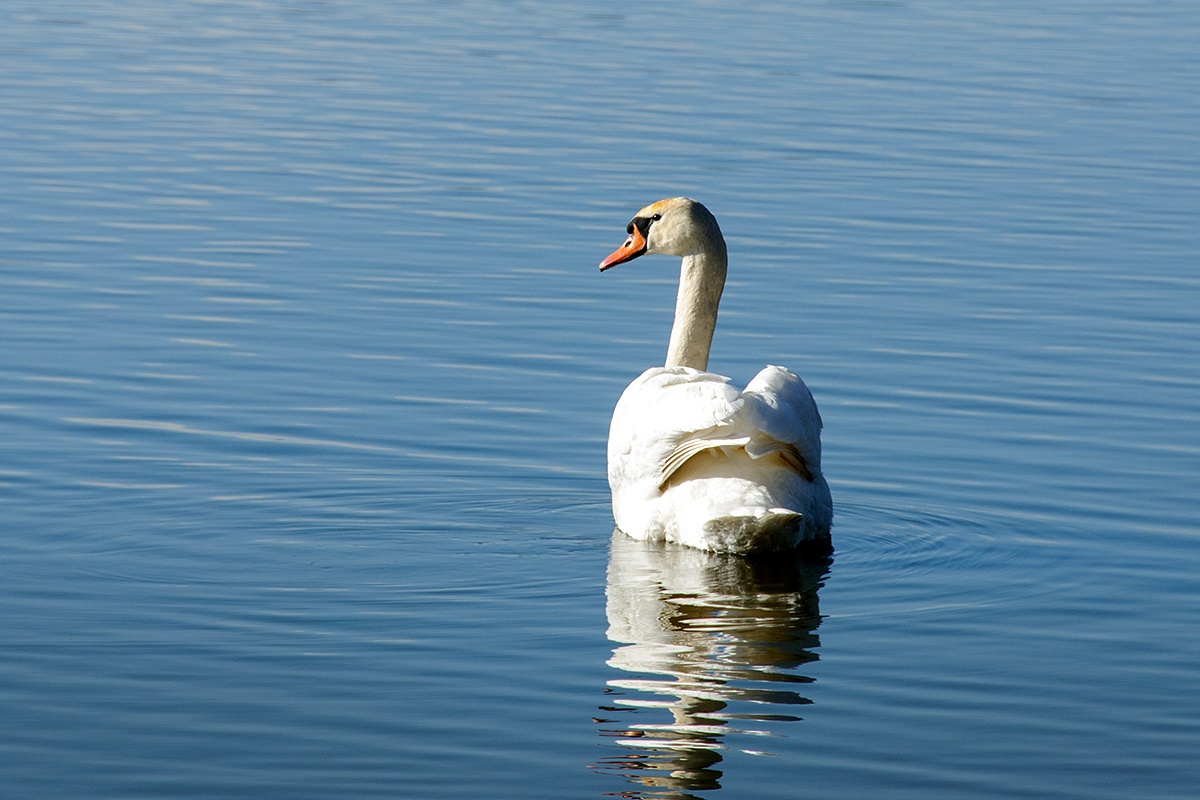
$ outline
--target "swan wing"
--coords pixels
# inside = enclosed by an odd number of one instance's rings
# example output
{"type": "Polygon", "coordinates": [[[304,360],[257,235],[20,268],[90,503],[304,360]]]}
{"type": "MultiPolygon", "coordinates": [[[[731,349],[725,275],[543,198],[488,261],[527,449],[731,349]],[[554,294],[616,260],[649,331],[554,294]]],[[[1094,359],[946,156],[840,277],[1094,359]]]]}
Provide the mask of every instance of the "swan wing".
{"type": "Polygon", "coordinates": [[[809,482],[820,468],[820,417],[813,396],[800,378],[782,367],[765,367],[741,393],[723,376],[682,367],[649,369],[626,389],[614,412],[609,440],[609,480],[616,486],[652,478],[660,491],[680,468],[696,455],[712,449],[743,448],[755,460],[775,453],[809,482]]]}
{"type": "Polygon", "coordinates": [[[732,444],[731,440],[750,441],[734,424],[744,404],[738,390],[723,376],[684,367],[660,367],[647,370],[625,390],[613,414],[608,445],[609,479],[614,486],[627,485],[651,478],[660,487],[686,461],[703,450],[732,444]]]}
{"type": "Polygon", "coordinates": [[[660,468],[658,484],[659,489],[665,488],[671,478],[688,460],[704,451],[732,447],[746,447],[751,441],[750,436],[715,437],[715,430],[694,433],[686,437],[670,452],[660,468]]]}
{"type": "Polygon", "coordinates": [[[759,458],[769,453],[778,453],[809,481],[821,470],[821,437],[822,421],[815,400],[803,380],[789,370],[776,366],[768,366],[758,373],[743,392],[742,423],[751,440],[745,447],[752,457],[759,458]]]}

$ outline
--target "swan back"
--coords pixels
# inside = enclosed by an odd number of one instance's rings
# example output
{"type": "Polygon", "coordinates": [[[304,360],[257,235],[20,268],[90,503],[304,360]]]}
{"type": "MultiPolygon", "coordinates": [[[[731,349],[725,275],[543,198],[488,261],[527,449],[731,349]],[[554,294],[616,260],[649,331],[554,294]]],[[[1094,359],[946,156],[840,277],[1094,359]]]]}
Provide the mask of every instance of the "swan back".
{"type": "Polygon", "coordinates": [[[636,538],[674,541],[703,549],[736,552],[787,549],[827,533],[833,512],[828,487],[820,471],[820,418],[807,387],[797,376],[780,367],[767,367],[741,392],[726,377],[681,366],[648,369],[625,390],[613,414],[608,446],[609,478],[617,527],[636,538]]]}

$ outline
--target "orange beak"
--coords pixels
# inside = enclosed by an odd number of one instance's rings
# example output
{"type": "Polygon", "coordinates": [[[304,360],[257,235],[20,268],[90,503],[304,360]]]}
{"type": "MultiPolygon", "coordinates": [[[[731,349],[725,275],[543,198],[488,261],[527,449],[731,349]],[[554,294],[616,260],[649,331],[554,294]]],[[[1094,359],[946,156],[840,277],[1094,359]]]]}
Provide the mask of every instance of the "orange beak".
{"type": "Polygon", "coordinates": [[[635,224],[631,230],[624,244],[603,260],[599,265],[599,270],[603,271],[618,264],[623,263],[638,257],[646,251],[647,242],[635,224]]]}

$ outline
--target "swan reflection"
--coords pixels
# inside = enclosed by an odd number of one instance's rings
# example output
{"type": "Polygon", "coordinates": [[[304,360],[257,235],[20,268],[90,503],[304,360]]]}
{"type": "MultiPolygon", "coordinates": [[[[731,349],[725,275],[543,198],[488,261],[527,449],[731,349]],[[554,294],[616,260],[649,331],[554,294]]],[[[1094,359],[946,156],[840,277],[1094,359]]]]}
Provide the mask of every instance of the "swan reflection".
{"type": "Polygon", "coordinates": [[[618,644],[608,665],[629,674],[607,681],[608,700],[597,719],[602,735],[613,740],[621,753],[604,758],[598,766],[602,772],[619,774],[645,789],[620,793],[627,797],[689,798],[688,792],[720,788],[722,752],[726,747],[764,755],[773,724],[799,720],[798,707],[811,702],[801,691],[813,679],[800,672],[804,665],[817,660],[819,613],[818,590],[831,564],[830,557],[773,554],[756,559],[703,552],[692,548],[637,541],[618,532],[612,538],[607,583],[607,636],[618,644]]]}

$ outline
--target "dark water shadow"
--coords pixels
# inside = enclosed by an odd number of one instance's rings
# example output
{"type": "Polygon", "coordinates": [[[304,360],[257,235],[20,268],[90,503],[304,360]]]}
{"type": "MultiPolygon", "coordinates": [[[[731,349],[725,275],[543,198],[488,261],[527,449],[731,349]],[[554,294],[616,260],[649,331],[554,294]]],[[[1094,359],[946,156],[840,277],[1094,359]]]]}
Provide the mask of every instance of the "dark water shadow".
{"type": "Polygon", "coordinates": [[[804,674],[804,666],[818,660],[820,614],[817,594],[833,562],[828,554],[778,554],[757,558],[712,554],[678,546],[639,542],[615,531],[611,545],[606,594],[607,637],[618,644],[607,664],[625,674],[607,681],[605,701],[596,718],[600,733],[616,752],[601,759],[595,770],[622,776],[632,785],[615,796],[675,800],[695,797],[689,793],[721,788],[723,754],[729,747],[765,755],[774,728],[800,720],[800,707],[811,703],[802,688],[814,679],[804,674]]]}

